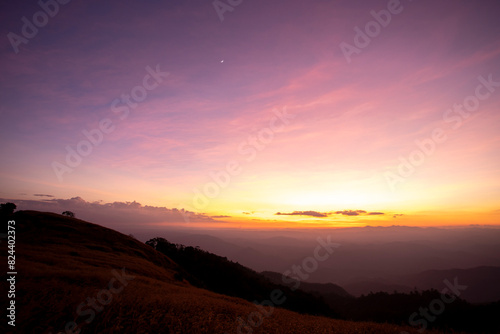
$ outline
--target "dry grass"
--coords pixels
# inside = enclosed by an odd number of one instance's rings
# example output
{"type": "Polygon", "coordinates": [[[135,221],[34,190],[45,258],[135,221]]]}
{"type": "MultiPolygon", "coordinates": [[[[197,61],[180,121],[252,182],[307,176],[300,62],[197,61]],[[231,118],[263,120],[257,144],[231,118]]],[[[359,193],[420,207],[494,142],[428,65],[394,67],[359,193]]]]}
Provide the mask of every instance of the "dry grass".
{"type": "MultiPolygon", "coordinates": [[[[17,324],[15,333],[51,333],[63,332],[67,323],[73,321],[82,325],[82,333],[238,333],[238,317],[247,320],[249,315],[257,310],[256,306],[241,299],[224,296],[190,286],[187,282],[174,281],[177,265],[163,255],[134,239],[99,226],[51,214],[25,213],[16,218],[18,239],[16,248],[17,254],[18,276],[16,300],[17,306],[17,324]],[[135,276],[121,292],[114,294],[111,302],[102,309],[88,325],[85,321],[89,316],[78,316],[77,307],[88,298],[96,297],[100,290],[107,288],[113,269],[119,271],[125,267],[127,272],[135,276]]],[[[403,330],[416,334],[417,330],[392,325],[361,322],[350,322],[299,314],[282,309],[276,308],[271,316],[265,318],[259,327],[241,328],[243,333],[399,333],[403,330]]],[[[2,243],[2,254],[1,261],[5,261],[5,243],[2,243]]],[[[6,305],[2,298],[2,308],[6,305]]]]}

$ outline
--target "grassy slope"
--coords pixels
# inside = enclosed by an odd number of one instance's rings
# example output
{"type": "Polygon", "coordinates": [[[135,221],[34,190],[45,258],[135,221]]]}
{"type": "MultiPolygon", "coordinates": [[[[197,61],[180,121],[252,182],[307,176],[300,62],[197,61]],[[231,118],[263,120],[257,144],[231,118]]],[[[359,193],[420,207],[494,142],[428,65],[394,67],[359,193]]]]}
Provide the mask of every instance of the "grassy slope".
{"type": "MultiPolygon", "coordinates": [[[[238,317],[245,319],[258,309],[252,304],[237,298],[228,297],[193,287],[187,283],[176,281],[173,275],[180,269],[170,259],[138,241],[115,231],[75,219],[68,218],[55,214],[26,211],[15,214],[17,240],[16,249],[17,269],[18,273],[16,291],[17,318],[15,333],[51,333],[64,332],[65,324],[72,321],[83,325],[81,333],[238,333],[238,317]],[[108,284],[113,277],[112,269],[120,271],[124,267],[127,273],[136,277],[120,292],[112,295],[112,301],[99,312],[95,312],[95,318],[88,325],[89,315],[77,316],[77,307],[88,298],[95,298],[108,284]]],[[[391,325],[357,322],[349,322],[299,314],[277,308],[270,317],[265,317],[261,326],[253,328],[253,333],[398,333],[402,330],[417,334],[413,328],[404,328],[391,325]]],[[[1,242],[1,262],[6,263],[6,242],[1,242]]],[[[1,298],[1,307],[5,310],[5,298],[1,298]]],[[[248,329],[243,328],[242,333],[251,333],[248,329]]]]}

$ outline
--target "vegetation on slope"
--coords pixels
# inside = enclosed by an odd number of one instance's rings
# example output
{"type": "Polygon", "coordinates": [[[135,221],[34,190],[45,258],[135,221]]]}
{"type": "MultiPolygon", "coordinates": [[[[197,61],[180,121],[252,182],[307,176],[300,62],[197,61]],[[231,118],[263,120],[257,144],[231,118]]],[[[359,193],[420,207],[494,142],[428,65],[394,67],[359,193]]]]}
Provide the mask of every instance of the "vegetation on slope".
{"type": "Polygon", "coordinates": [[[188,272],[190,276],[186,277],[190,283],[196,286],[208,289],[212,291],[230,296],[243,298],[248,301],[259,303],[264,300],[268,300],[273,290],[280,290],[286,298],[285,302],[279,306],[302,313],[333,316],[333,313],[321,296],[315,296],[300,290],[294,291],[288,287],[272,282],[262,275],[237,263],[230,261],[225,257],[218,256],[198,248],[173,244],[162,238],[153,238],[146,243],[170,258],[188,272]]]}
{"type": "MultiPolygon", "coordinates": [[[[266,314],[255,305],[242,299],[217,294],[174,278],[183,269],[166,256],[132,238],[106,228],[76,219],[49,213],[21,211],[9,218],[16,220],[16,269],[18,273],[16,285],[16,327],[12,328],[2,321],[0,332],[11,333],[223,333],[399,333],[403,330],[413,333],[418,333],[414,328],[363,322],[350,322],[315,316],[303,315],[279,308],[266,308],[266,314]]],[[[0,260],[6,262],[6,242],[1,242],[0,260]]],[[[7,306],[6,299],[1,298],[0,307],[5,310],[7,306]]]]}

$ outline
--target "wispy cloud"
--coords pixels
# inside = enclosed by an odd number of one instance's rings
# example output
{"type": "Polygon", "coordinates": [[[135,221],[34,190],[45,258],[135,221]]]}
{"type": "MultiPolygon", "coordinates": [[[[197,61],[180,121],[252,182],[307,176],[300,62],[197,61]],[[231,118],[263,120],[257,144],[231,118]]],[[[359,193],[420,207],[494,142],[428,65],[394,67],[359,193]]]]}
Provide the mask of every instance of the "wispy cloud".
{"type": "MultiPolygon", "coordinates": [[[[392,217],[399,203],[428,208],[437,205],[497,208],[500,185],[497,175],[500,162],[498,128],[500,95],[498,89],[448,142],[432,156],[393,198],[380,175],[399,164],[399,157],[408,157],[435,128],[443,126],[443,112],[465,98],[475,87],[476,76],[492,74],[495,82],[499,81],[498,1],[445,1],[434,4],[432,13],[424,2],[405,3],[404,19],[395,19],[348,65],[338,45],[342,41],[353,43],[355,25],[363,28],[371,10],[379,10],[371,1],[360,1],[354,6],[347,1],[311,1],[289,0],[285,9],[279,2],[257,2],[232,14],[227,24],[220,24],[211,2],[182,1],[114,2],[88,0],[61,7],[57,17],[15,55],[7,38],[0,39],[0,63],[4,64],[0,84],[0,115],[7,121],[0,123],[0,132],[5,137],[0,152],[8,158],[0,167],[2,197],[14,198],[22,192],[53,206],[57,212],[69,204],[52,200],[80,195],[89,200],[104,199],[108,204],[85,203],[97,216],[117,209],[126,223],[144,216],[147,221],[176,221],[176,208],[150,209],[144,204],[183,203],[190,206],[191,190],[208,183],[210,171],[223,171],[229,160],[244,161],[238,145],[247,140],[259,157],[225,188],[209,210],[214,215],[224,215],[229,205],[251,213],[232,216],[256,217],[273,202],[272,214],[281,209],[280,217],[313,218],[380,219],[392,217]],[[117,128],[87,155],[61,188],[50,162],[68,160],[68,147],[74,150],[87,140],[82,130],[95,129],[103,118],[110,118],[117,128]],[[114,99],[132,95],[132,88],[142,84],[145,67],[157,64],[172,74],[121,121],[111,107],[114,99]],[[268,125],[271,110],[287,105],[297,118],[272,139],[271,145],[263,145],[258,131],[268,125]],[[113,200],[136,199],[141,207],[131,204],[118,208],[113,200]],[[306,191],[314,195],[306,204],[300,201],[306,191]],[[361,207],[381,209],[376,211],[348,209],[361,207]],[[262,12],[274,19],[261,21],[262,12]],[[133,212],[132,219],[123,212],[133,212]]],[[[0,29],[21,34],[21,16],[32,17],[36,3],[30,9],[19,1],[9,1],[0,29]]],[[[73,200],[74,211],[82,218],[88,208],[73,200]]],[[[219,218],[190,214],[193,221],[219,218]]]]}

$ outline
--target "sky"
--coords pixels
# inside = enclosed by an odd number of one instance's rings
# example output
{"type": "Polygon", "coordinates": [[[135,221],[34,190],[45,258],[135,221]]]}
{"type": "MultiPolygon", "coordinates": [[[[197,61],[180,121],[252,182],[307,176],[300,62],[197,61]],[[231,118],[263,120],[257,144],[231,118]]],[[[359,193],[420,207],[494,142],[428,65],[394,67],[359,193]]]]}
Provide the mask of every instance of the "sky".
{"type": "Polygon", "coordinates": [[[429,226],[500,225],[500,33],[498,1],[426,1],[226,0],[114,1],[4,1],[0,6],[0,140],[0,199],[17,202],[19,209],[75,210],[78,217],[116,217],[116,225],[130,217],[139,217],[135,224],[153,226],[190,223],[194,226],[268,228],[392,225],[429,226]]]}

